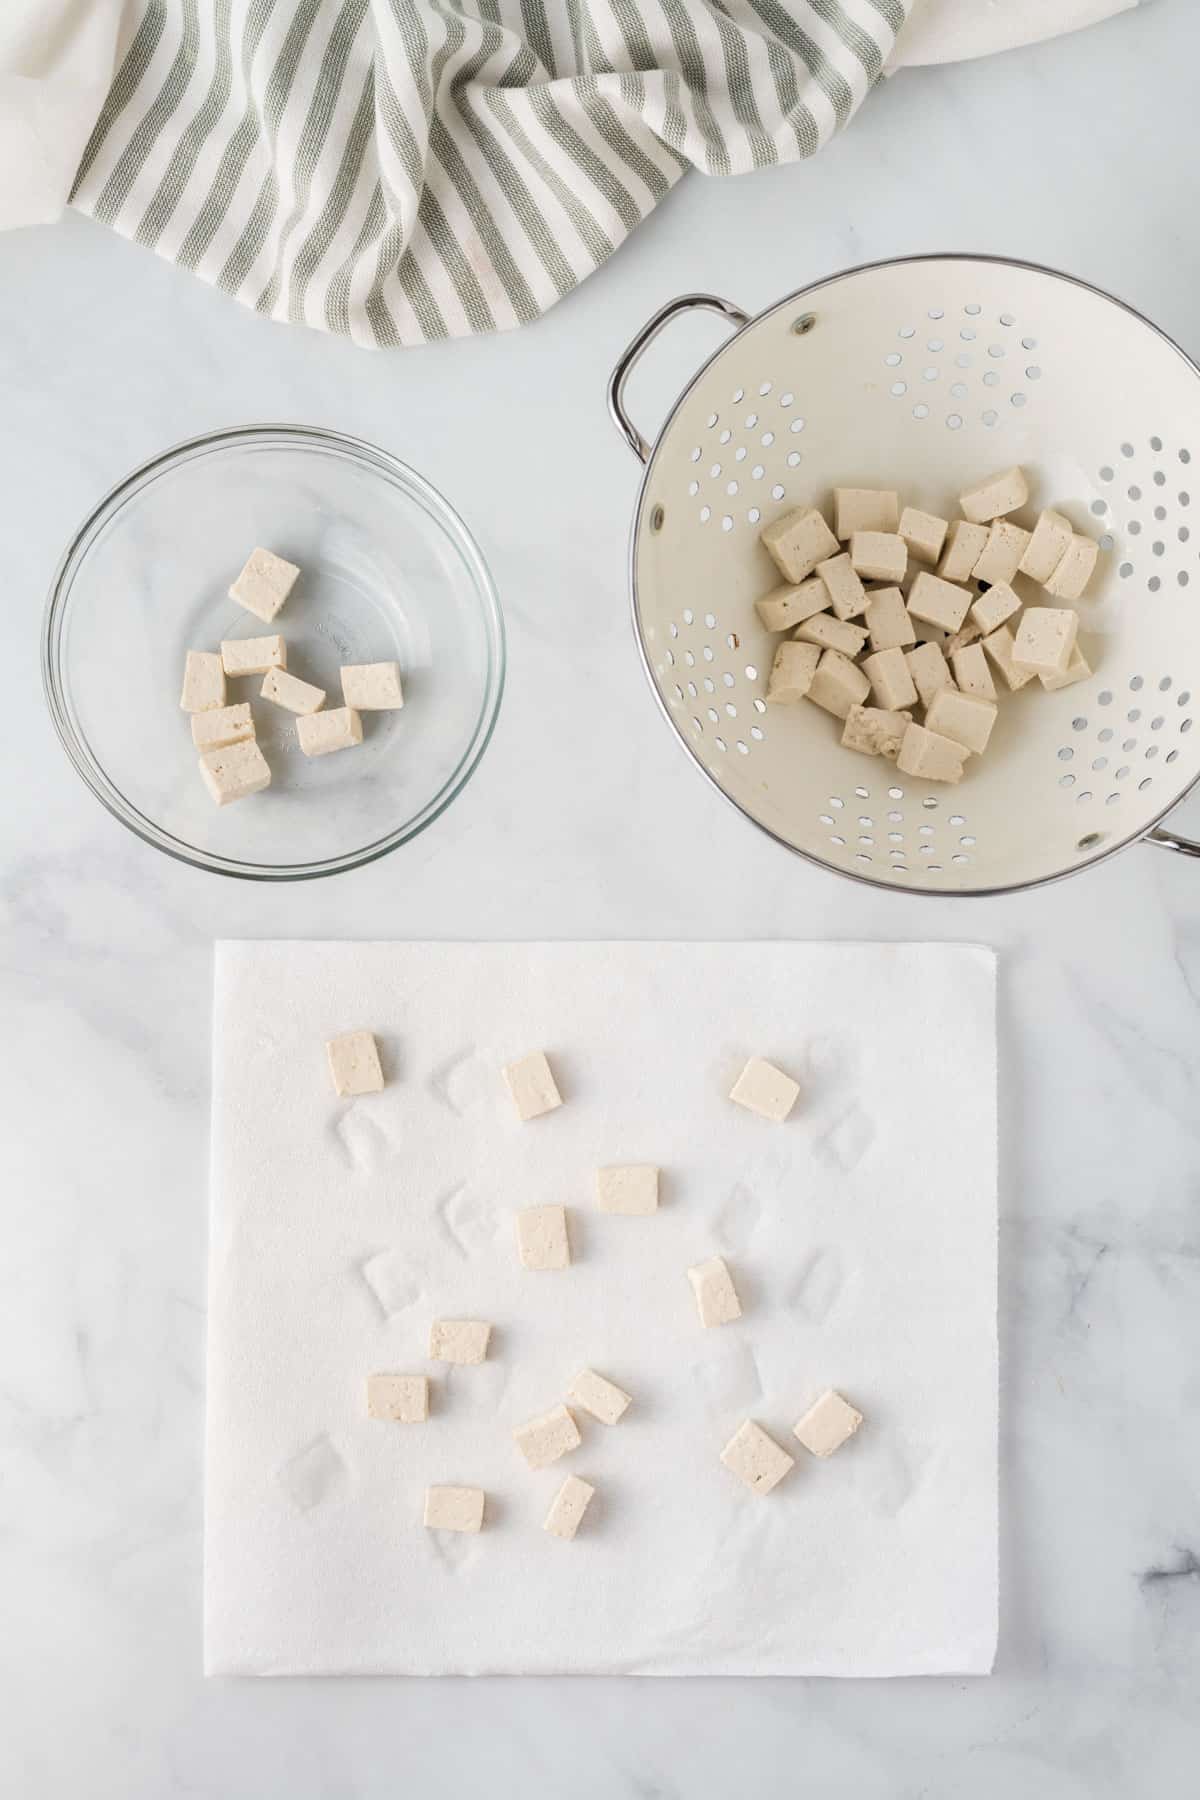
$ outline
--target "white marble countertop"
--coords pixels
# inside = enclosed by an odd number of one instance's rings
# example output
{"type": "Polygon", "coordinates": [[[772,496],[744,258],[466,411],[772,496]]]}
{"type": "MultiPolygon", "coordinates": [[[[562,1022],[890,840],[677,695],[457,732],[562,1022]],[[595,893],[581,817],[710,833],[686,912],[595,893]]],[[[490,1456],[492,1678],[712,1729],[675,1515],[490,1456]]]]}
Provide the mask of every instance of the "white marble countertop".
{"type": "MultiPolygon", "coordinates": [[[[607,268],[540,325],[515,336],[379,357],[256,319],[184,274],[80,219],[4,239],[0,316],[4,704],[3,1175],[0,1179],[1,1792],[47,1800],[203,1797],[562,1794],[585,1800],[703,1797],[770,1788],[860,1799],[1167,1796],[1190,1788],[1200,1754],[1200,1133],[1200,865],[1140,846],[1078,880],[1003,901],[927,903],[855,887],[794,860],[746,827],[686,766],[648,699],[627,626],[623,552],[637,469],[605,418],[603,384],[616,352],[655,305],[686,287],[715,288],[753,309],[831,268],[914,249],[976,249],[1050,261],[1121,293],[1200,354],[1200,146],[1195,99],[1200,13],[1188,0],[1162,0],[1093,32],[983,64],[901,75],[872,98],[850,131],[812,164],[722,184],[690,179],[607,268]],[[214,936],[978,937],[1003,952],[1003,1599],[1000,1659],[992,1679],[896,1682],[525,1681],[204,1683],[200,1673],[201,1436],[210,947],[214,936]],[[103,814],[60,754],[40,698],[40,602],[60,547],[100,490],[155,450],[205,428],[265,418],[325,423],[378,441],[422,469],[464,512],[492,561],[510,626],[511,680],[493,747],[460,802],[414,845],[359,874],[283,890],[219,881],[155,856],[103,814]]],[[[648,421],[708,338],[675,337],[633,399],[648,421]]]]}

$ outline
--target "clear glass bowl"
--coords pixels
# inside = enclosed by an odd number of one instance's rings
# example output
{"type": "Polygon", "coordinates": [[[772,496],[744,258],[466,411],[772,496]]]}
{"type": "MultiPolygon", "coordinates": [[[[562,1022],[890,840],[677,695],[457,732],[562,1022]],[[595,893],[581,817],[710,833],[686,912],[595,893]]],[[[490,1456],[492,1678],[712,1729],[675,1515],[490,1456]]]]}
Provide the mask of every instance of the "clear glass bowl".
{"type": "Polygon", "coordinates": [[[358,867],[409,840],[444,811],[476,768],[493,730],[503,687],[505,658],[502,616],[486,563],[460,518],[428,483],[383,450],[330,431],[280,424],[222,431],[180,444],[131,474],[85,520],[57,570],[44,616],[43,675],[52,718],[75,767],[101,802],[136,835],[174,857],[216,873],[261,880],[307,879],[358,867]],[[293,714],[258,698],[261,677],[229,680],[228,700],[252,700],[259,741],[274,776],[267,791],[218,809],[198,776],[188,717],[177,705],[186,651],[277,630],[287,639],[289,671],[328,689],[328,706],[340,703],[340,664],[396,659],[401,665],[406,704],[396,712],[365,713],[363,745],[311,761],[299,751],[293,714]],[[301,566],[301,576],[275,622],[267,626],[226,597],[228,587],[254,545],[269,547],[301,566]]]}

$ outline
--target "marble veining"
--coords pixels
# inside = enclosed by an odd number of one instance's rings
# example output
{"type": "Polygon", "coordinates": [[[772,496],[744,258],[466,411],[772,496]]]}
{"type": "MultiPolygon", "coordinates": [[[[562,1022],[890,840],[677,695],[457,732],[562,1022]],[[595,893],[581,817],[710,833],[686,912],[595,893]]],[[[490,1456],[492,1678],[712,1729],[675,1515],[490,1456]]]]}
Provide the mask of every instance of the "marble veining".
{"type": "MultiPolygon", "coordinates": [[[[608,267],[536,327],[512,336],[381,358],[264,322],[83,219],[5,237],[0,319],[5,784],[0,902],[5,1081],[0,1180],[0,1567],[5,1597],[0,1792],[49,1800],[355,1796],[570,1793],[574,1800],[716,1800],[757,1780],[862,1800],[1133,1800],[1188,1792],[1200,1754],[1196,1645],[1200,1639],[1200,1108],[1200,866],[1136,848],[1084,879],[1000,902],[934,904],[857,889],[804,867],[752,833],[695,778],[655,713],[630,643],[623,552],[638,471],[604,417],[602,381],[625,340],[670,293],[705,287],[753,308],[836,266],[907,251],[968,247],[1048,261],[1112,288],[1200,353],[1194,82],[1200,21],[1188,0],[1158,0],[1091,33],[980,64],[902,74],[875,94],[849,132],[812,163],[731,183],[688,181],[608,267]],[[1002,960],[1002,1632],[992,1679],[886,1682],[566,1681],[204,1683],[200,1675],[200,1548],[210,941],[223,936],[479,936],[937,937],[994,942],[1002,960]],[[62,544],[97,496],[138,461],[201,429],[272,416],[330,425],[379,441],[429,475],[464,513],[492,561],[511,631],[512,676],[493,748],[453,812],[403,852],[347,879],[284,890],[215,882],[149,853],[97,808],[60,754],[39,696],[39,604],[62,544]]],[[[629,396],[646,430],[720,333],[699,319],[662,343],[629,396]]],[[[813,1318],[836,1287],[837,1261],[782,1274],[813,1318]]],[[[899,1506],[921,1472],[879,1465],[871,1479],[899,1506]]],[[[443,1071],[448,1104],[470,1104],[470,1083],[443,1071]]],[[[1200,801],[1176,821],[1200,836],[1200,801]]]]}

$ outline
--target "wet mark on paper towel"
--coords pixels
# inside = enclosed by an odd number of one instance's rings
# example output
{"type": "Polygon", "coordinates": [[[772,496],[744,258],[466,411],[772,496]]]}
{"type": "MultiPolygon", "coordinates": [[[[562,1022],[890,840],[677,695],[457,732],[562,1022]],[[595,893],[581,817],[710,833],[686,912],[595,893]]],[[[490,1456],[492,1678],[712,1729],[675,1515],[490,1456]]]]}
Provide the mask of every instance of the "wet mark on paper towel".
{"type": "Polygon", "coordinates": [[[352,1105],[333,1120],[330,1128],[337,1148],[355,1174],[369,1174],[380,1167],[390,1156],[395,1148],[377,1117],[365,1108],[352,1105]]]}
{"type": "Polygon", "coordinates": [[[877,1129],[861,1107],[856,1103],[841,1114],[816,1143],[816,1151],[823,1160],[848,1173],[860,1162],[875,1140],[877,1129]]]}
{"type": "Polygon", "coordinates": [[[424,1290],[409,1258],[394,1250],[383,1250],[359,1265],[359,1272],[373,1295],[385,1318],[389,1318],[415,1305],[423,1298],[424,1290]]]}
{"type": "Polygon", "coordinates": [[[731,1250],[740,1249],[748,1243],[761,1218],[762,1203],[744,1181],[738,1181],[717,1212],[714,1221],[715,1234],[723,1247],[731,1250]]]}
{"type": "Polygon", "coordinates": [[[691,1373],[714,1420],[726,1420],[733,1414],[745,1412],[761,1398],[762,1390],[757,1360],[749,1346],[743,1345],[734,1349],[712,1354],[693,1364],[691,1373]]]}
{"type": "Polygon", "coordinates": [[[884,1516],[894,1517],[911,1499],[919,1484],[927,1458],[923,1452],[891,1445],[877,1448],[874,1455],[861,1458],[862,1477],[861,1490],[865,1498],[884,1516]]]}
{"type": "Polygon", "coordinates": [[[821,1323],[827,1318],[842,1293],[846,1279],[842,1257],[837,1248],[820,1248],[806,1259],[795,1282],[786,1297],[812,1323],[821,1323]]]}
{"type": "Polygon", "coordinates": [[[854,1073],[858,1061],[850,1041],[836,1036],[822,1036],[814,1039],[808,1046],[801,1079],[807,1107],[827,1101],[854,1073]]]}
{"type": "Polygon", "coordinates": [[[350,1490],[350,1473],[342,1457],[328,1436],[321,1436],[284,1463],[278,1471],[278,1478],[297,1509],[306,1512],[326,1503],[343,1498],[350,1490]]]}
{"type": "Polygon", "coordinates": [[[428,1530],[425,1534],[434,1557],[451,1573],[460,1573],[468,1570],[480,1559],[481,1547],[478,1534],[454,1531],[428,1530]]]}
{"type": "Polygon", "coordinates": [[[469,1048],[459,1052],[441,1065],[429,1078],[429,1088],[436,1098],[458,1116],[463,1116],[473,1107],[498,1094],[498,1072],[487,1065],[474,1049],[469,1048]]]}
{"type": "Polygon", "coordinates": [[[494,1332],[488,1359],[481,1365],[447,1365],[442,1380],[448,1400],[452,1395],[466,1406],[493,1414],[498,1411],[508,1387],[511,1371],[510,1366],[497,1359],[496,1335],[494,1332]]]}
{"type": "Polygon", "coordinates": [[[494,1204],[463,1184],[459,1184],[440,1197],[435,1206],[436,1215],[447,1238],[464,1257],[471,1257],[487,1248],[494,1242],[497,1232],[497,1218],[494,1204]]]}

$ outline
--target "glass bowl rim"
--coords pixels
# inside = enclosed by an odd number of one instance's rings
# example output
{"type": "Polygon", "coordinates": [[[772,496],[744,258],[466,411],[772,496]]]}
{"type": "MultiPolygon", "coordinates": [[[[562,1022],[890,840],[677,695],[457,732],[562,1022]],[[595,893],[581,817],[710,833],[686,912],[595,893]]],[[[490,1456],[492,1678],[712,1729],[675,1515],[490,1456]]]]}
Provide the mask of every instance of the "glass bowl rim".
{"type": "Polygon", "coordinates": [[[421,833],[447,809],[478,767],[495,728],[506,677],[506,638],[502,611],[488,564],[463,519],[440,491],[402,460],[364,440],[339,431],[284,422],[220,428],[177,442],[132,470],[102,496],[75,531],[54,572],[44,609],[41,644],[43,690],[55,730],[74,768],[106,810],[137,837],[180,862],[223,876],[267,882],[315,879],[368,865],[421,833]],[[256,863],[200,850],[157,824],[129,802],[95,756],[73,716],[64,675],[64,627],[74,585],[101,530],[140,492],[173,469],[219,449],[277,441],[328,451],[384,477],[421,505],[445,530],[465,564],[475,590],[487,641],[487,671],[479,714],[461,758],[442,786],[409,821],[357,849],[317,861],[290,863],[256,863]]]}

